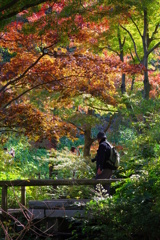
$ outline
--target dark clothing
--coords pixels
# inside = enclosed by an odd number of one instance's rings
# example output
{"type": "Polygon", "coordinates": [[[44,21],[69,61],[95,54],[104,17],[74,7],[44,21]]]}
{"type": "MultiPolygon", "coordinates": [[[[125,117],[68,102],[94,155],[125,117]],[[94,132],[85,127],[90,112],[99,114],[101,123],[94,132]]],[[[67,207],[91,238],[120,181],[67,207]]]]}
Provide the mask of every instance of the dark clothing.
{"type": "Polygon", "coordinates": [[[102,139],[99,144],[99,148],[98,148],[96,157],[97,169],[100,168],[100,170],[101,170],[105,169],[110,168],[110,167],[106,160],[109,160],[110,155],[111,151],[109,146],[106,142],[105,139],[102,139]]]}
{"type": "MultiPolygon", "coordinates": [[[[96,179],[110,179],[112,175],[112,170],[110,169],[104,169],[100,175],[96,174],[96,179]]],[[[110,183],[106,183],[108,184],[103,185],[103,187],[106,191],[107,189],[108,195],[110,192],[110,183]]]]}
{"type": "MultiPolygon", "coordinates": [[[[98,148],[96,157],[97,171],[100,167],[100,169],[102,172],[102,173],[98,175],[97,173],[96,175],[96,179],[110,179],[112,175],[112,171],[109,164],[107,163],[107,159],[109,160],[110,155],[111,151],[110,147],[105,140],[105,138],[103,138],[99,143],[99,148],[98,148]]],[[[110,190],[110,184],[106,184],[102,187],[104,187],[104,189],[106,189],[109,194],[110,190]]]]}

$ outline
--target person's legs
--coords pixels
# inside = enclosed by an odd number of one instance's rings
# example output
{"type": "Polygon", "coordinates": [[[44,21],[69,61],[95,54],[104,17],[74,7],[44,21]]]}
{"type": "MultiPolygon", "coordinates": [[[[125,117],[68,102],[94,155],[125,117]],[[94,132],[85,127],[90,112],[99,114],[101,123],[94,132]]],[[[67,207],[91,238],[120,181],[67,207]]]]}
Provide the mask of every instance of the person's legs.
{"type": "MultiPolygon", "coordinates": [[[[104,169],[100,175],[96,175],[96,179],[110,179],[112,175],[112,170],[110,169],[104,169]]],[[[110,183],[103,185],[103,187],[106,191],[107,189],[107,193],[110,194],[110,183]]]]}

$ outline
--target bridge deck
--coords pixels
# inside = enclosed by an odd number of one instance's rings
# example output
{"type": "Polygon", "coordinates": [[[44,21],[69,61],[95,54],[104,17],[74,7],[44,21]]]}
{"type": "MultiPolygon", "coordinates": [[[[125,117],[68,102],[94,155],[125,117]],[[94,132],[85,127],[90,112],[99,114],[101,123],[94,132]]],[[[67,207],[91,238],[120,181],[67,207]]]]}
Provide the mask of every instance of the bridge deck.
{"type": "Polygon", "coordinates": [[[79,217],[83,217],[85,214],[85,206],[88,201],[89,203],[89,199],[79,199],[81,200],[73,199],[56,199],[58,200],[52,199],[54,200],[36,201],[29,201],[29,210],[33,215],[34,219],[40,219],[46,217],[52,218],[65,217],[75,217],[75,216],[79,217]]]}

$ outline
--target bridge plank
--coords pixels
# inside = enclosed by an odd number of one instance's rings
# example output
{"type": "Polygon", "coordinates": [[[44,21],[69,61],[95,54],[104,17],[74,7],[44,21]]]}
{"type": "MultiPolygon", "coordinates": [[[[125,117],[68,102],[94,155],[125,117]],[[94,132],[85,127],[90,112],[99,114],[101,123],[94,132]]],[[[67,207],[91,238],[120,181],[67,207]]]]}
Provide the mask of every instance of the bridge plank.
{"type": "Polygon", "coordinates": [[[38,219],[42,219],[46,217],[51,218],[58,218],[75,217],[83,217],[85,214],[85,210],[64,210],[66,209],[62,210],[51,210],[35,209],[29,209],[29,213],[33,220],[38,219]]]}
{"type": "Polygon", "coordinates": [[[44,209],[29,209],[29,213],[28,211],[29,215],[33,218],[31,219],[43,219],[45,217],[45,213],[44,209]]]}
{"type": "Polygon", "coordinates": [[[77,210],[45,210],[45,213],[46,217],[52,218],[61,217],[59,218],[70,217],[75,217],[75,216],[79,217],[83,217],[85,214],[85,210],[79,210],[75,209],[77,210]]]}
{"type": "Polygon", "coordinates": [[[71,209],[75,208],[79,207],[77,208],[82,208],[84,207],[86,203],[90,201],[89,199],[79,199],[81,200],[73,199],[53,199],[51,200],[46,200],[42,201],[30,200],[29,203],[29,208],[40,209],[50,209],[65,208],[65,209],[69,208],[71,209]]]}

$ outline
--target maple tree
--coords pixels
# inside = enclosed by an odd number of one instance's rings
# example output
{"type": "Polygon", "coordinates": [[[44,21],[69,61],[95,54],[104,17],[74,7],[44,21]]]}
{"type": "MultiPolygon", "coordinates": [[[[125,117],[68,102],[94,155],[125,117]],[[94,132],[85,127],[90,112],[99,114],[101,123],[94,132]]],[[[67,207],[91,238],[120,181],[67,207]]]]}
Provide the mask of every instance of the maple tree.
{"type": "MultiPolygon", "coordinates": [[[[90,32],[90,43],[88,40],[88,46],[92,49],[98,51],[102,49],[106,49],[115,53],[120,59],[123,62],[129,61],[134,63],[138,63],[143,65],[143,72],[144,76],[143,81],[144,98],[148,99],[150,91],[150,84],[149,80],[148,73],[150,66],[150,62],[154,57],[155,50],[160,47],[159,36],[158,38],[159,30],[159,24],[160,20],[159,16],[160,6],[159,8],[160,2],[157,0],[151,2],[149,1],[142,1],[138,2],[133,0],[131,1],[125,0],[127,1],[94,1],[87,5],[85,1],[81,1],[83,8],[83,12],[81,8],[81,11],[83,15],[83,19],[82,24],[85,25],[85,31],[88,35],[90,32]]],[[[125,87],[125,75],[123,72],[121,85],[122,93],[126,91],[125,87]]],[[[133,76],[133,80],[131,84],[131,88],[133,89],[133,85],[136,77],[133,76]]],[[[74,15],[74,9],[73,12],[74,15]]]]}
{"type": "MultiPolygon", "coordinates": [[[[107,104],[115,105],[114,95],[116,90],[114,81],[115,77],[123,72],[140,72],[141,68],[135,66],[135,68],[129,65],[123,65],[115,56],[113,58],[106,53],[101,56],[88,52],[88,43],[93,38],[93,34],[86,32],[86,27],[81,16],[76,14],[73,19],[69,16],[65,16],[67,3],[62,2],[51,4],[48,3],[40,5],[40,10],[36,13],[29,11],[20,13],[19,16],[23,16],[23,21],[18,18],[6,26],[5,31],[1,32],[0,41],[3,48],[15,54],[8,62],[1,64],[1,86],[0,90],[1,108],[1,131],[16,131],[19,129],[30,137],[34,132],[34,138],[45,137],[54,137],[57,139],[63,135],[70,136],[70,134],[75,136],[77,127],[73,123],[67,123],[65,118],[62,119],[58,116],[54,116],[48,107],[48,102],[53,101],[51,95],[59,101],[59,107],[62,107],[60,99],[66,99],[65,108],[72,99],[85,93],[89,94],[107,104]],[[39,92],[43,93],[44,89],[49,95],[41,101],[42,94],[38,99],[41,104],[41,108],[32,101],[32,97],[39,92]],[[47,9],[52,9],[49,13],[47,9]]],[[[90,106],[86,109],[89,113],[90,106]]],[[[70,108],[74,108],[73,103],[70,108]]]]}
{"type": "Polygon", "coordinates": [[[135,57],[141,62],[142,62],[146,69],[146,71],[144,71],[144,80],[143,78],[144,86],[144,96],[147,100],[149,98],[150,86],[148,74],[149,57],[153,52],[154,50],[160,46],[160,42],[158,37],[159,29],[160,18],[159,14],[160,1],[153,1],[152,3],[149,1],[142,1],[141,3],[137,4],[137,3],[133,1],[131,5],[131,16],[129,16],[129,20],[133,23],[134,27],[139,35],[141,40],[141,47],[142,51],[138,53],[137,50],[135,37],[134,39],[132,32],[130,31],[126,28],[122,26],[122,27],[129,35],[133,43],[134,47],[135,57]],[[132,14],[134,10],[134,7],[137,13],[138,14],[132,16],[132,14]],[[142,23],[142,26],[139,24],[142,23]]]}
{"type": "MultiPolygon", "coordinates": [[[[124,22],[123,18],[123,14],[122,13],[122,18],[120,17],[117,18],[114,14],[112,8],[108,2],[108,6],[98,5],[94,11],[89,13],[86,17],[87,24],[86,25],[87,30],[84,30],[91,33],[90,45],[90,49],[93,49],[93,51],[98,53],[103,52],[111,51],[110,52],[114,53],[114,57],[118,57],[123,64],[124,61],[124,57],[126,62],[125,53],[127,53],[127,51],[125,47],[126,43],[126,36],[123,36],[123,34],[120,28],[119,23],[119,19],[121,19],[121,22],[124,22]]],[[[125,74],[126,73],[122,72],[121,87],[122,94],[126,92],[125,79],[125,74]]]]}
{"type": "MultiPolygon", "coordinates": [[[[133,0],[131,1],[125,0],[127,1],[108,1],[107,3],[111,4],[109,10],[106,6],[106,2],[101,2],[101,7],[102,11],[101,15],[107,15],[107,16],[111,15],[111,9],[113,15],[112,20],[113,24],[116,22],[113,20],[113,16],[116,20],[118,25],[118,30],[121,29],[121,36],[123,36],[123,40],[120,39],[120,34],[117,35],[117,42],[119,42],[120,53],[118,53],[123,62],[124,43],[126,45],[134,62],[138,62],[144,65],[144,76],[143,80],[144,86],[144,98],[148,99],[150,91],[150,84],[148,74],[149,67],[149,63],[153,56],[154,51],[160,46],[159,36],[160,10],[160,1],[154,0],[156,1],[142,1],[138,2],[133,0]]],[[[112,51],[116,51],[116,47],[112,45],[112,47],[108,46],[112,51]]]]}

